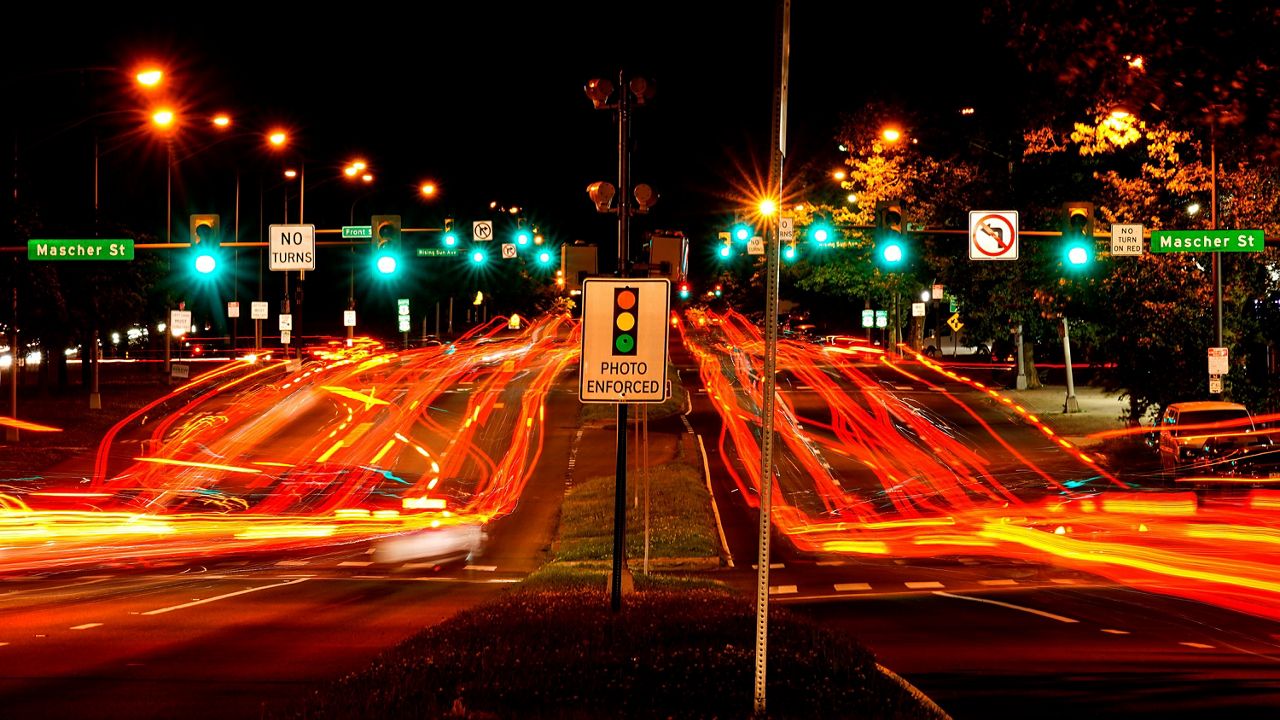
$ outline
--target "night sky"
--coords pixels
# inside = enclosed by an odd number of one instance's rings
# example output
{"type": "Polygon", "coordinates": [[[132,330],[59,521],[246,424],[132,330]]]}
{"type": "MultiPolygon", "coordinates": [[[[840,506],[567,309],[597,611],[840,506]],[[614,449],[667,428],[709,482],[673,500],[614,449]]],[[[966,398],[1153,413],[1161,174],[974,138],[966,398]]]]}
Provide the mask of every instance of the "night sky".
{"type": "MultiPolygon", "coordinates": [[[[616,246],[616,219],[596,213],[584,191],[592,180],[616,181],[616,128],[611,112],[594,110],[581,89],[590,77],[617,77],[619,69],[654,80],[657,96],[633,114],[633,181],[650,183],[662,197],[652,214],[633,223],[637,234],[656,228],[678,229],[706,242],[742,203],[741,190],[761,181],[767,168],[774,13],[772,2],[428,4],[406,11],[364,2],[327,15],[308,8],[289,17],[258,9],[185,6],[198,19],[129,17],[120,6],[73,16],[39,9],[28,31],[11,26],[6,46],[6,87],[17,144],[19,202],[33,203],[51,226],[92,218],[92,131],[100,133],[102,216],[164,236],[165,151],[143,122],[148,102],[129,86],[131,74],[78,68],[130,68],[141,58],[153,58],[171,70],[165,94],[188,120],[175,143],[183,157],[174,175],[174,238],[182,242],[189,212],[218,212],[231,224],[236,173],[240,173],[241,239],[257,240],[259,201],[266,223],[282,221],[281,165],[306,163],[306,220],[322,228],[365,222],[372,213],[400,213],[407,227],[433,227],[452,216],[463,226],[493,216],[488,203],[517,207],[553,241],[599,243],[606,258],[616,246]],[[369,193],[340,178],[341,167],[357,155],[367,159],[378,179],[369,193]],[[259,132],[278,124],[288,127],[295,141],[282,158],[265,153],[259,132]],[[236,117],[235,137],[217,143],[204,118],[224,109],[236,117]],[[415,195],[420,180],[439,183],[440,196],[427,204],[415,195]]],[[[979,23],[979,5],[898,3],[875,9],[860,3],[795,2],[792,8],[792,53],[787,168],[840,163],[834,135],[841,114],[880,99],[943,116],[967,104],[998,109],[1016,94],[999,39],[979,23]]]]}

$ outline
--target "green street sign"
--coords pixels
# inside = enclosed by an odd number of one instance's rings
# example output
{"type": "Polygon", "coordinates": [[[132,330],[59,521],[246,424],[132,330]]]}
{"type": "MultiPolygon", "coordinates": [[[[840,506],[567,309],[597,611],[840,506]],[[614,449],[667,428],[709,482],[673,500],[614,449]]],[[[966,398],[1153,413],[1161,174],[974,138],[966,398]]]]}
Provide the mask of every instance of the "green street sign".
{"type": "Polygon", "coordinates": [[[416,253],[416,257],[456,257],[458,253],[458,248],[417,248],[416,253]]]}
{"type": "Polygon", "coordinates": [[[1154,253],[1183,252],[1260,252],[1264,250],[1265,236],[1263,230],[1152,230],[1150,238],[1150,250],[1154,253]]]}
{"type": "Polygon", "coordinates": [[[341,236],[345,239],[351,239],[372,238],[372,226],[343,226],[341,236]]]}
{"type": "Polygon", "coordinates": [[[91,261],[106,260],[134,260],[134,240],[127,239],[29,239],[28,244],[28,259],[34,261],[87,260],[91,261]]]}

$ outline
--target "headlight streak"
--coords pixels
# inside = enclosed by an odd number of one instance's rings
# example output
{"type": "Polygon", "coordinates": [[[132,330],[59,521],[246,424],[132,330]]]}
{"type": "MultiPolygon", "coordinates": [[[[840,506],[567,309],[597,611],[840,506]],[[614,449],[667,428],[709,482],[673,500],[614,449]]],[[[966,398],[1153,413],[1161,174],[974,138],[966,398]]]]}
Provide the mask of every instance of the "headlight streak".
{"type": "Polygon", "coordinates": [[[496,337],[506,326],[492,323],[453,344],[448,354],[434,348],[393,354],[361,343],[289,377],[290,388],[262,384],[285,367],[282,363],[235,363],[206,374],[117,424],[99,448],[95,487],[92,493],[50,492],[29,499],[79,506],[75,512],[31,507],[22,497],[0,495],[0,544],[20,544],[21,554],[0,549],[0,571],[58,566],[68,561],[207,555],[255,548],[320,546],[454,525],[482,525],[514,508],[541,455],[547,393],[577,355],[578,325],[563,316],[529,323],[522,343],[496,337]],[[159,421],[142,447],[151,450],[106,481],[106,465],[115,439],[130,423],[180,399],[181,409],[159,421]],[[447,395],[468,374],[481,380],[476,392],[447,395]],[[481,354],[499,357],[498,367],[478,367],[481,354]],[[466,413],[440,412],[465,397],[466,413]],[[164,543],[136,544],[129,538],[165,537],[164,543]],[[103,510],[82,511],[86,501],[103,501],[103,510]],[[145,508],[149,511],[119,513],[118,508],[145,508]]]}
{"type": "MultiPolygon", "coordinates": [[[[980,382],[917,356],[918,362],[954,381],[965,383],[1024,420],[1066,457],[1087,467],[1089,478],[1065,480],[1031,462],[954,394],[885,356],[870,354],[860,358],[780,341],[778,371],[791,374],[824,402],[832,422],[813,417],[793,418],[788,395],[780,394],[773,521],[804,552],[910,558],[976,554],[1044,562],[1100,575],[1114,581],[1280,619],[1280,584],[1273,579],[1280,552],[1280,491],[1252,490],[1232,502],[1204,502],[1191,493],[1136,492],[1018,403],[980,382]],[[921,409],[903,403],[853,363],[873,362],[929,389],[967,415],[1040,486],[1006,487],[988,473],[991,461],[921,409]],[[855,461],[879,486],[833,471],[819,456],[828,452],[855,461]],[[831,367],[857,394],[831,381],[819,362],[831,367]],[[1114,490],[1084,490],[1094,479],[1114,490]],[[889,507],[872,503],[881,494],[890,501],[889,507]]],[[[761,340],[758,329],[732,311],[722,316],[694,309],[674,328],[698,363],[709,401],[721,417],[720,450],[744,503],[756,507],[760,468],[758,421],[761,340]]]]}

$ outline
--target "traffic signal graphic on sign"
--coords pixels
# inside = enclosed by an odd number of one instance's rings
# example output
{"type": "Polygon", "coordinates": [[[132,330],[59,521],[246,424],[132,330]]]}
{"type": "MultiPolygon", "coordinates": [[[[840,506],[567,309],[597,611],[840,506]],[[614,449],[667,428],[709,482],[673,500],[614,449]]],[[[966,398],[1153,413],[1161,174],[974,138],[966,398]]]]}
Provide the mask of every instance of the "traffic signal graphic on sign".
{"type": "Polygon", "coordinates": [[[613,339],[612,354],[616,356],[635,356],[637,352],[637,309],[638,289],[630,287],[614,288],[613,323],[613,339]]]}

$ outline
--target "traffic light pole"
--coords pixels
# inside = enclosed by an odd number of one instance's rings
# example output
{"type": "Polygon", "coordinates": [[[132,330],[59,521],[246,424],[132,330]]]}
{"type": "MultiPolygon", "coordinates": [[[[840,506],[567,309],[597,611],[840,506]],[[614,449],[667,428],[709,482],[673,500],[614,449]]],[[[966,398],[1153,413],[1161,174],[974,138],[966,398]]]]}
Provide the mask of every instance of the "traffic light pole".
{"type": "MultiPolygon", "coordinates": [[[[614,529],[610,591],[611,612],[621,612],[623,576],[625,571],[626,482],[627,456],[627,434],[628,404],[619,402],[617,409],[614,529]]],[[[620,190],[618,206],[618,260],[617,277],[622,278],[628,277],[629,245],[629,220],[631,207],[629,197],[629,130],[630,94],[626,81],[625,71],[620,71],[619,76],[620,99],[618,105],[618,186],[620,190]]]]}

